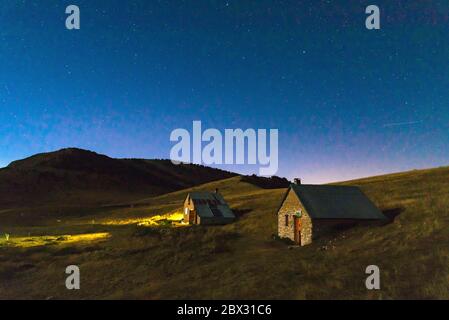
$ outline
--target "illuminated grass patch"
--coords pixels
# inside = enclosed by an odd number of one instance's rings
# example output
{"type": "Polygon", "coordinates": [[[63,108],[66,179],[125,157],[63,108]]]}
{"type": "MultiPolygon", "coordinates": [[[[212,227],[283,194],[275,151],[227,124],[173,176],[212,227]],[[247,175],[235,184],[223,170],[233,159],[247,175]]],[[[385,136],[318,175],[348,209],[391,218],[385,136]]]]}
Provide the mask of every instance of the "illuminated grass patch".
{"type": "Polygon", "coordinates": [[[103,224],[110,225],[128,225],[135,224],[139,226],[157,227],[160,226],[168,226],[177,227],[188,226],[188,224],[183,223],[183,214],[180,212],[174,212],[176,213],[171,213],[160,215],[156,215],[151,217],[141,218],[137,218],[121,219],[109,220],[103,224]]]}
{"type": "Polygon", "coordinates": [[[4,246],[13,247],[18,247],[25,248],[41,246],[52,245],[59,245],[76,243],[81,242],[88,242],[106,239],[110,237],[110,233],[92,233],[90,234],[69,235],[51,236],[42,236],[20,237],[10,237],[9,240],[4,239],[0,239],[0,247],[4,246]]]}

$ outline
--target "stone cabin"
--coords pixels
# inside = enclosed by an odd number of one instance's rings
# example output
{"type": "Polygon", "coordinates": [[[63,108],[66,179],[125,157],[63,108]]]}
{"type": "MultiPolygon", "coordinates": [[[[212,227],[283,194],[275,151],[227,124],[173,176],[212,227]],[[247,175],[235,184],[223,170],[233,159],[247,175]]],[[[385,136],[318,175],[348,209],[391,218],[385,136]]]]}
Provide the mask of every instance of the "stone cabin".
{"type": "Polygon", "coordinates": [[[329,231],[337,227],[363,222],[370,222],[387,219],[362,191],[358,187],[350,186],[318,185],[304,185],[292,184],[289,188],[284,197],[281,206],[277,212],[278,226],[278,236],[281,238],[287,238],[302,246],[311,244],[312,240],[329,231]]]}
{"type": "Polygon", "coordinates": [[[234,222],[236,217],[220,193],[216,190],[215,192],[192,192],[188,194],[184,202],[184,217],[183,222],[188,224],[209,225],[221,225],[234,222]]]}

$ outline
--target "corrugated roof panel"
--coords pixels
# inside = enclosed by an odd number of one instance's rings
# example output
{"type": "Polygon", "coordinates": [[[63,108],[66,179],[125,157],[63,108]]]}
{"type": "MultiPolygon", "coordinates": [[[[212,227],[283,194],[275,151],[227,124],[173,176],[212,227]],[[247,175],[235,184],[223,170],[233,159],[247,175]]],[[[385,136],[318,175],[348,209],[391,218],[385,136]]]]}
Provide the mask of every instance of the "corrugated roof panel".
{"type": "Polygon", "coordinates": [[[226,205],[219,205],[218,208],[222,214],[223,217],[230,218],[235,218],[235,216],[231,209],[226,205]]]}
{"type": "Polygon", "coordinates": [[[218,207],[210,207],[210,209],[215,217],[222,217],[224,216],[222,212],[223,211],[220,211],[218,207]]]}
{"type": "Polygon", "coordinates": [[[189,195],[193,201],[196,209],[199,216],[205,218],[235,218],[235,215],[226,203],[222,195],[218,193],[206,192],[191,192],[189,195]]]}
{"type": "Polygon", "coordinates": [[[214,215],[212,211],[211,210],[208,205],[199,205],[195,206],[196,213],[201,217],[214,217],[214,215]]]}

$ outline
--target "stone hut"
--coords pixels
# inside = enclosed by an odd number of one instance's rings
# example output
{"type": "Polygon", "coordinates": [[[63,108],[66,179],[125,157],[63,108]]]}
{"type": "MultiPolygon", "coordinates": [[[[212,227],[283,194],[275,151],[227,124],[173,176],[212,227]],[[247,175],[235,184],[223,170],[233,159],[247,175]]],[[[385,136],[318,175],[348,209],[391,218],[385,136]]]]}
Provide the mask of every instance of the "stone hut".
{"type": "Polygon", "coordinates": [[[236,217],[220,193],[216,190],[215,192],[190,192],[187,196],[184,202],[184,217],[183,222],[188,224],[211,225],[220,225],[234,222],[236,217]]]}
{"type": "Polygon", "coordinates": [[[287,238],[302,246],[312,243],[313,239],[335,227],[362,222],[370,222],[378,220],[385,220],[386,218],[362,191],[358,187],[350,186],[320,185],[302,185],[292,184],[289,188],[284,197],[281,206],[277,212],[278,228],[278,236],[281,238],[287,238]]]}

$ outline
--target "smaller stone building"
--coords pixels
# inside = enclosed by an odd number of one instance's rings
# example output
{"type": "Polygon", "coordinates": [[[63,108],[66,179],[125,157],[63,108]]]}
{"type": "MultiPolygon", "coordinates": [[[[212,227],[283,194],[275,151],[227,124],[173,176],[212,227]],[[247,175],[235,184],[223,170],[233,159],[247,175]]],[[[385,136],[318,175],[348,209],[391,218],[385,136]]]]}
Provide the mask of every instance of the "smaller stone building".
{"type": "Polygon", "coordinates": [[[183,222],[188,224],[211,225],[220,225],[234,222],[236,217],[220,193],[216,190],[215,192],[192,192],[188,194],[184,202],[184,217],[183,222]]]}
{"type": "Polygon", "coordinates": [[[289,188],[284,197],[281,205],[277,213],[278,225],[278,236],[281,238],[287,238],[302,246],[312,243],[312,240],[336,226],[387,219],[379,210],[358,187],[350,186],[316,185],[302,185],[292,184],[289,188]]]}

